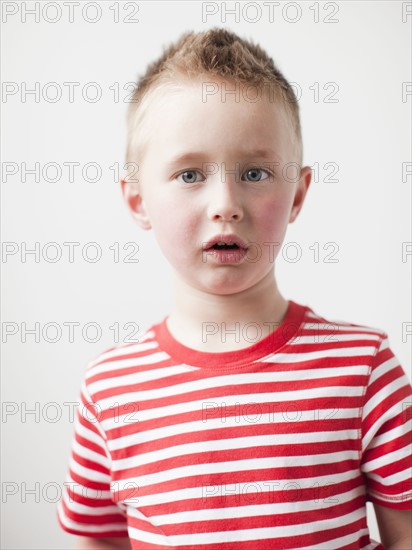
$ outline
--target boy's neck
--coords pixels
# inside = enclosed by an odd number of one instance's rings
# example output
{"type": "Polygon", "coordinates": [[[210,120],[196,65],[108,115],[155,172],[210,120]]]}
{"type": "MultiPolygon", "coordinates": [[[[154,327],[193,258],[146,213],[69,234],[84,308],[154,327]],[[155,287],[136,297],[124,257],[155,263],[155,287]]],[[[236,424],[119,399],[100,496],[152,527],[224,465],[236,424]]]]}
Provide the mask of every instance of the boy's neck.
{"type": "Polygon", "coordinates": [[[282,321],[287,313],[288,301],[283,298],[278,290],[273,270],[255,286],[240,293],[225,295],[219,295],[203,292],[188,285],[179,279],[176,281],[175,294],[175,306],[167,319],[167,326],[171,334],[177,341],[186,346],[196,350],[208,352],[221,352],[242,349],[250,346],[270,334],[282,321]]]}

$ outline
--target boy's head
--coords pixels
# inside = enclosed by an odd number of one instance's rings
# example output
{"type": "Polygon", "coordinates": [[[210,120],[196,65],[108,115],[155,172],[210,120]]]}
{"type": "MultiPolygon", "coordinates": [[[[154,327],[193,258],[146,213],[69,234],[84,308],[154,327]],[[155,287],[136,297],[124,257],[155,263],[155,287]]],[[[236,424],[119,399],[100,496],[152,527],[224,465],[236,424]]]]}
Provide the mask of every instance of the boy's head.
{"type": "Polygon", "coordinates": [[[127,160],[138,165],[137,174],[122,183],[123,192],[137,222],[145,229],[153,229],[162,251],[182,280],[197,289],[218,294],[230,294],[251,288],[270,274],[288,225],[299,214],[310,180],[310,168],[300,168],[302,151],[298,107],[291,88],[274,66],[272,61],[259,47],[240,40],[236,35],[226,30],[213,29],[204,33],[187,33],[156,62],[151,64],[139,82],[129,112],[129,136],[127,160]],[[221,250],[219,245],[209,248],[210,240],[229,240],[228,248],[221,250]],[[232,252],[228,250],[236,239],[240,239],[232,252]]]}

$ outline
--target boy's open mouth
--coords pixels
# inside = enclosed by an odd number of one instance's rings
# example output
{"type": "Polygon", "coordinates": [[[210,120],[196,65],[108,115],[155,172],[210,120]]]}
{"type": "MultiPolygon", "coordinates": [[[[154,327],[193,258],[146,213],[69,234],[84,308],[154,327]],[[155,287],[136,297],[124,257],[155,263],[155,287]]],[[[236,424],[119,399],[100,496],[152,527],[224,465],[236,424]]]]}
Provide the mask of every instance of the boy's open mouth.
{"type": "Polygon", "coordinates": [[[211,248],[217,250],[230,250],[239,249],[239,246],[236,244],[219,243],[215,243],[211,248]]]}
{"type": "Polygon", "coordinates": [[[203,248],[205,250],[221,250],[225,251],[236,250],[246,250],[247,246],[241,238],[236,235],[230,234],[226,235],[224,234],[220,234],[210,239],[208,242],[204,243],[203,248]]]}

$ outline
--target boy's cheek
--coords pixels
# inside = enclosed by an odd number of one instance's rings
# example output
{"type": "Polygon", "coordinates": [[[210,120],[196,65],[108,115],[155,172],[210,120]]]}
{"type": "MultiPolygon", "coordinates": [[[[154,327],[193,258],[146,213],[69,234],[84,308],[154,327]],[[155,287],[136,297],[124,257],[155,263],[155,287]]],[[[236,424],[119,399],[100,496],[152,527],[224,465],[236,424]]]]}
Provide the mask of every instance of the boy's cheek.
{"type": "Polygon", "coordinates": [[[196,246],[202,247],[201,241],[202,237],[199,230],[199,222],[190,219],[185,212],[184,205],[180,205],[180,208],[167,209],[161,210],[156,212],[156,216],[152,220],[152,227],[157,240],[165,255],[184,258],[187,254],[189,244],[191,249],[196,246]]]}
{"type": "Polygon", "coordinates": [[[270,201],[267,201],[259,210],[254,217],[258,222],[261,233],[267,236],[277,236],[283,233],[287,225],[289,217],[291,202],[270,201]]]}

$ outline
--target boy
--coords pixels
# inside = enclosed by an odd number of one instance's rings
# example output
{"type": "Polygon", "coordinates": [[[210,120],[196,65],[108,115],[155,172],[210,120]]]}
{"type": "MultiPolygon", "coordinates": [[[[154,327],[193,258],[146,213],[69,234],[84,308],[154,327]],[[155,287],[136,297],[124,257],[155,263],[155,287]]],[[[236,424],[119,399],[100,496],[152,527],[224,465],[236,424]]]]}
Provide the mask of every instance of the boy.
{"type": "Polygon", "coordinates": [[[82,387],[66,493],[58,508],[59,523],[66,531],[80,536],[77,548],[132,548],[138,550],[177,548],[189,550],[350,549],[412,549],[411,415],[412,387],[389,346],[387,334],[380,329],[326,320],[309,307],[284,298],[276,285],[274,263],[288,226],[300,212],[311,180],[311,168],[303,166],[298,104],[290,86],[264,51],[223,28],[200,33],[187,33],[166,50],[139,81],[129,113],[128,162],[138,163],[137,177],[121,180],[122,192],[135,219],[142,229],[152,229],[166,258],[174,266],[176,290],[175,308],[167,318],[149,328],[137,344],[119,345],[104,352],[88,365],[82,387]],[[366,521],[366,500],[374,503],[383,544],[371,540],[366,521]]]}

